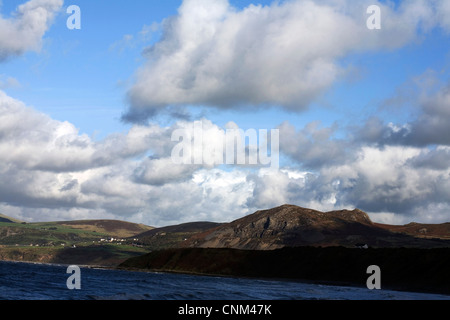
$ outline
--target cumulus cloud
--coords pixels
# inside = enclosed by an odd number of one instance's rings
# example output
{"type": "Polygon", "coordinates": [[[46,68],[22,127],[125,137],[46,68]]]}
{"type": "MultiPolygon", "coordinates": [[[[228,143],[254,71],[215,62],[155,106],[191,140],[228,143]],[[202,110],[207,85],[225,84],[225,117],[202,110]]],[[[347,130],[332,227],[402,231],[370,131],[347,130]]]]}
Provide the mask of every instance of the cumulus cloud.
{"type": "MultiPolygon", "coordinates": [[[[375,116],[352,130],[353,135],[341,137],[338,125],[323,127],[318,121],[299,128],[288,122],[280,123],[280,151],[292,167],[282,166],[278,172],[259,166],[236,165],[222,166],[206,161],[201,164],[175,164],[171,158],[174,147],[179,143],[172,135],[180,130],[188,133],[192,159],[216,159],[216,150],[223,150],[226,129],[239,129],[234,122],[221,127],[206,119],[201,119],[203,143],[194,143],[196,123],[188,119],[181,109],[190,104],[220,108],[243,108],[274,104],[292,111],[302,110],[348,72],[340,60],[349,54],[374,50],[392,50],[420,39],[420,35],[438,26],[450,32],[448,1],[415,0],[398,3],[379,3],[383,13],[383,29],[372,33],[366,27],[366,7],[378,1],[323,0],[319,1],[298,0],[275,3],[267,6],[251,5],[241,10],[233,7],[225,0],[184,0],[176,16],[167,19],[160,25],[164,35],[159,42],[145,50],[146,62],[136,74],[134,85],[128,93],[130,108],[124,118],[138,123],[165,110],[186,118],[166,127],[157,124],[135,125],[126,133],[114,133],[99,141],[80,133],[74,124],[55,120],[0,91],[0,181],[0,212],[30,221],[100,218],[123,219],[157,226],[202,220],[226,222],[255,211],[288,203],[325,211],[358,207],[386,223],[407,223],[411,221],[440,222],[448,221],[450,178],[449,124],[450,87],[431,77],[423,77],[424,82],[408,91],[414,93],[407,99],[398,98],[417,110],[416,117],[404,123],[386,123],[375,116]]],[[[0,17],[0,61],[19,55],[28,50],[38,50],[43,37],[62,2],[58,0],[32,0],[20,6],[11,18],[0,17]]],[[[118,50],[143,38],[151,28],[144,28],[141,35],[128,36],[112,47],[118,50]]],[[[18,85],[14,78],[0,75],[0,89],[18,85]]],[[[246,151],[257,150],[258,146],[249,144],[246,151]]]]}
{"type": "Polygon", "coordinates": [[[295,163],[300,164],[306,169],[316,169],[327,166],[348,161],[352,154],[352,145],[351,140],[337,139],[333,137],[338,128],[336,124],[333,127],[323,128],[318,121],[309,123],[299,131],[291,124],[287,120],[278,127],[280,131],[280,148],[282,153],[289,156],[295,163]]]}
{"type": "Polygon", "coordinates": [[[52,209],[61,208],[82,208],[86,210],[100,209],[104,210],[111,209],[112,213],[124,212],[128,214],[132,211],[124,209],[139,207],[132,202],[138,202],[139,192],[131,193],[140,189],[131,182],[127,183],[126,174],[130,176],[135,168],[133,159],[141,157],[147,152],[164,152],[164,148],[154,142],[158,140],[166,129],[162,128],[134,126],[127,134],[113,134],[98,142],[91,140],[89,136],[80,134],[72,124],[55,120],[26,106],[21,102],[10,97],[0,90],[0,175],[2,180],[0,202],[26,208],[52,209]],[[110,203],[115,202],[125,205],[118,210],[110,203]],[[154,145],[154,151],[150,145],[154,145]]]}
{"type": "Polygon", "coordinates": [[[322,210],[331,210],[345,208],[359,208],[367,212],[377,221],[388,223],[407,223],[413,221],[432,222],[449,220],[447,208],[449,204],[450,162],[448,140],[450,119],[448,115],[450,105],[448,84],[443,84],[434,77],[421,77],[421,87],[409,85],[407,92],[414,93],[406,100],[409,108],[415,109],[415,117],[407,122],[398,124],[386,123],[376,116],[371,117],[366,123],[353,125],[347,136],[336,138],[337,126],[321,127],[319,122],[313,122],[300,129],[285,121],[279,126],[281,152],[292,160],[292,168],[283,168],[275,175],[269,176],[252,174],[248,177],[254,184],[253,197],[249,199],[248,205],[254,207],[271,207],[285,203],[290,203],[322,210]]]}
{"type": "MultiPolygon", "coordinates": [[[[335,138],[337,127],[321,127],[319,123],[311,123],[302,128],[296,128],[287,122],[280,124],[280,152],[291,159],[295,167],[281,167],[279,172],[260,167],[199,165],[175,165],[171,160],[171,152],[178,141],[172,141],[172,134],[180,128],[194,135],[195,123],[182,120],[166,128],[155,124],[146,126],[135,125],[126,133],[113,134],[100,141],[93,141],[89,136],[80,134],[73,124],[55,120],[0,92],[0,178],[4,183],[0,184],[0,211],[31,221],[97,218],[103,217],[141,222],[158,226],[198,220],[230,221],[257,210],[289,203],[325,211],[337,209],[358,207],[386,223],[407,223],[411,221],[434,222],[448,221],[450,174],[448,146],[439,145],[368,143],[367,138],[335,138]]],[[[441,86],[431,94],[421,95],[420,103],[424,114],[435,114],[444,117],[447,103],[447,86],[441,86]]],[[[231,122],[224,129],[204,118],[201,123],[206,133],[204,142],[211,147],[223,144],[225,129],[238,127],[231,122]]],[[[374,141],[382,141],[374,124],[371,135],[374,141]]],[[[193,156],[205,150],[193,148],[193,156]]],[[[400,131],[403,126],[397,126],[395,130],[400,131]]]]}
{"type": "MultiPolygon", "coordinates": [[[[365,148],[360,152],[361,160],[356,163],[351,164],[353,170],[354,178],[346,181],[347,186],[343,193],[342,201],[353,204],[370,212],[394,212],[407,217],[418,217],[422,222],[426,215],[446,215],[442,212],[419,211],[419,208],[434,207],[438,204],[448,203],[448,184],[450,180],[450,172],[448,168],[439,169],[423,167],[418,168],[410,164],[420,157],[423,151],[419,148],[394,146],[380,149],[376,148],[365,148]]],[[[334,178],[339,178],[329,170],[328,175],[334,178]]]]}
{"type": "MultiPolygon", "coordinates": [[[[134,126],[126,133],[112,134],[99,141],[94,141],[88,136],[80,133],[73,124],[52,119],[48,115],[42,114],[0,91],[0,181],[0,208],[5,208],[3,212],[31,221],[76,219],[104,217],[141,222],[153,225],[162,225],[199,220],[226,221],[237,218],[247,213],[246,202],[252,192],[244,171],[233,171],[216,168],[212,165],[175,165],[171,158],[172,148],[178,143],[172,140],[172,133],[178,129],[185,129],[192,134],[194,123],[180,122],[166,128],[158,125],[134,126]]],[[[204,143],[213,145],[223,143],[224,130],[206,119],[201,122],[206,133],[204,143]]],[[[193,154],[204,151],[193,147],[193,154]]]]}
{"type": "Polygon", "coordinates": [[[374,116],[369,119],[363,127],[358,128],[356,135],[362,141],[384,145],[399,145],[420,146],[422,147],[430,145],[450,145],[450,83],[442,84],[435,79],[428,77],[431,75],[423,75],[424,81],[433,83],[432,88],[425,88],[415,85],[411,86],[414,90],[407,91],[412,93],[408,103],[411,109],[416,109],[418,114],[416,118],[406,123],[397,124],[391,123],[385,123],[378,117],[374,116]]]}
{"type": "Polygon", "coordinates": [[[424,157],[431,156],[432,152],[427,153],[425,149],[412,147],[394,146],[381,148],[368,146],[357,149],[357,157],[345,163],[326,166],[314,171],[302,171],[286,168],[274,174],[266,175],[263,170],[257,174],[249,175],[248,179],[254,184],[252,197],[248,199],[247,206],[258,208],[268,208],[288,203],[294,204],[323,211],[358,208],[368,212],[375,221],[387,223],[408,223],[412,221],[431,222],[444,222],[449,220],[448,211],[441,210],[449,206],[450,167],[446,166],[418,166],[417,162],[422,162],[424,157]]]}
{"type": "Polygon", "coordinates": [[[431,29],[441,22],[444,27],[449,18],[438,15],[442,3],[417,0],[402,2],[397,8],[393,5],[371,1],[318,1],[300,0],[274,3],[268,6],[251,5],[241,10],[232,7],[227,0],[202,1],[198,0],[184,0],[177,15],[162,22],[163,38],[145,51],[147,62],[136,72],[134,84],[128,93],[130,108],[123,118],[128,121],[139,122],[156,115],[169,107],[188,105],[196,105],[223,108],[238,108],[277,105],[289,110],[304,110],[309,104],[345,75],[347,69],[339,60],[349,54],[375,50],[387,50],[401,47],[417,39],[418,35],[431,29]],[[366,26],[367,7],[375,2],[382,8],[383,28],[372,33],[366,26]]]}
{"type": "MultiPolygon", "coordinates": [[[[429,147],[398,145],[370,145],[356,141],[332,138],[335,128],[323,128],[314,122],[298,130],[287,122],[280,125],[280,153],[290,157],[296,168],[282,167],[277,172],[260,166],[175,165],[170,156],[176,142],[172,141],[172,133],[179,129],[187,130],[192,134],[195,127],[193,122],[180,121],[168,127],[156,125],[134,126],[126,133],[111,135],[100,141],[94,141],[82,134],[70,123],[57,121],[28,107],[0,91],[0,178],[4,183],[0,184],[0,209],[5,213],[31,221],[97,218],[101,217],[134,221],[159,226],[201,220],[227,222],[264,208],[269,208],[288,203],[325,211],[337,209],[358,207],[385,223],[407,223],[411,221],[443,222],[449,219],[443,210],[449,206],[450,174],[448,146],[429,147]]],[[[201,124],[208,133],[206,143],[211,146],[223,143],[224,130],[205,118],[201,124]]],[[[235,124],[229,123],[226,128],[236,128],[235,124]]],[[[193,153],[201,151],[194,148],[193,153]]]]}
{"type": "Polygon", "coordinates": [[[437,4],[437,22],[438,20],[440,24],[446,31],[446,32],[450,33],[450,3],[447,1],[438,1],[437,4]]]}
{"type": "Polygon", "coordinates": [[[411,161],[411,165],[420,168],[426,168],[438,170],[444,170],[450,168],[450,147],[440,146],[432,149],[426,149],[421,152],[421,154],[416,157],[411,161]]]}
{"type": "MultiPolygon", "coordinates": [[[[62,172],[71,172],[109,165],[127,158],[133,157],[149,151],[149,145],[158,138],[165,129],[160,129],[155,135],[155,127],[145,127],[135,126],[126,134],[112,134],[100,142],[95,142],[85,134],[79,134],[79,131],[72,123],[57,121],[24,105],[23,103],[8,96],[0,90],[0,159],[5,163],[12,163],[23,168],[34,170],[62,172]]],[[[155,145],[155,152],[162,152],[162,146],[155,145]]]]}
{"type": "Polygon", "coordinates": [[[61,8],[63,4],[63,0],[31,0],[19,6],[11,18],[4,18],[0,15],[0,62],[12,57],[20,55],[27,51],[31,50],[38,51],[42,43],[42,38],[49,28],[56,14],[61,8]]]}
{"type": "Polygon", "coordinates": [[[144,160],[134,172],[134,178],[136,182],[146,184],[158,186],[164,185],[171,182],[187,180],[192,179],[194,171],[198,170],[198,166],[181,164],[175,164],[171,158],[153,159],[149,158],[144,160]]]}

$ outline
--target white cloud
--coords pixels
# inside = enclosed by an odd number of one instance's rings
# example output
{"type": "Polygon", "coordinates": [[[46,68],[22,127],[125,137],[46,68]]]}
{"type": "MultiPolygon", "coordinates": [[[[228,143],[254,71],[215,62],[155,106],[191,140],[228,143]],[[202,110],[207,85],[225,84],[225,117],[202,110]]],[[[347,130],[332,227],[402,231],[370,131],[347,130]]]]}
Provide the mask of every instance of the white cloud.
{"type": "MultiPolygon", "coordinates": [[[[143,186],[139,187],[128,179],[135,168],[133,160],[151,150],[150,145],[160,137],[164,129],[160,128],[135,126],[126,134],[111,135],[99,142],[94,142],[86,135],[80,135],[77,129],[70,123],[57,121],[28,107],[0,91],[0,175],[2,180],[0,202],[14,206],[33,208],[39,212],[43,209],[53,210],[75,208],[86,210],[106,210],[111,214],[128,215],[145,206],[142,195],[147,191],[143,186]]],[[[156,145],[156,153],[160,147],[156,145]]]]}
{"type": "MultiPolygon", "coordinates": [[[[252,212],[247,206],[247,199],[252,196],[253,183],[247,179],[248,172],[244,170],[203,169],[195,173],[193,181],[202,193],[202,201],[199,205],[197,211],[204,220],[209,218],[219,222],[230,222],[252,212]]],[[[191,214],[191,219],[196,219],[196,213],[191,214]]]]}
{"type": "MultiPolygon", "coordinates": [[[[28,220],[39,221],[106,217],[127,220],[138,218],[144,223],[152,225],[163,225],[197,220],[230,221],[247,213],[246,202],[251,193],[245,171],[227,171],[220,169],[202,169],[202,166],[174,165],[170,157],[173,144],[170,137],[174,130],[184,127],[193,128],[192,123],[180,122],[170,127],[150,126],[133,126],[127,134],[113,134],[98,142],[85,135],[81,135],[72,123],[58,121],[29,107],[0,91],[0,181],[0,206],[4,213],[28,220]]],[[[208,136],[207,143],[223,143],[213,137],[224,130],[204,119],[203,123],[208,136]]]]}
{"type": "MultiPolygon", "coordinates": [[[[427,71],[422,75],[414,79],[413,83],[407,83],[408,106],[410,111],[416,109],[417,114],[416,118],[406,123],[398,124],[391,123],[385,124],[379,117],[373,117],[368,120],[364,126],[358,127],[356,135],[361,141],[380,144],[381,145],[405,145],[414,146],[443,145],[450,145],[450,83],[443,83],[439,81],[433,71],[427,71]]],[[[400,96],[394,99],[401,100],[405,97],[400,96]]]]}
{"type": "MultiPolygon", "coordinates": [[[[128,220],[158,226],[201,220],[224,222],[233,220],[258,210],[288,203],[324,211],[357,207],[366,211],[381,221],[413,221],[442,222],[449,221],[448,210],[450,195],[450,167],[442,164],[448,159],[448,147],[440,146],[434,149],[419,147],[354,145],[340,153],[340,161],[322,160],[328,157],[327,152],[312,152],[316,145],[303,142],[302,137],[313,137],[324,150],[333,150],[332,130],[311,124],[300,130],[291,129],[287,123],[285,130],[293,134],[289,141],[293,146],[280,151],[300,157],[293,163],[299,166],[294,168],[282,167],[278,172],[259,167],[231,166],[215,167],[172,164],[170,157],[173,144],[171,137],[173,131],[180,128],[193,128],[193,122],[179,122],[169,127],[151,126],[133,126],[128,133],[111,135],[97,142],[82,134],[70,123],[57,121],[28,107],[0,91],[0,181],[0,212],[33,221],[96,218],[101,217],[128,220]],[[321,163],[312,169],[304,170],[301,165],[304,159],[321,163]],[[307,155],[301,158],[302,147],[307,155]]],[[[202,122],[208,133],[209,144],[219,144],[224,130],[205,118],[202,122]]],[[[235,124],[229,123],[226,128],[236,128],[235,124]]]]}
{"type": "MultiPolygon", "coordinates": [[[[427,149],[400,146],[380,147],[362,147],[359,152],[359,157],[354,161],[350,161],[344,166],[334,166],[323,169],[320,173],[323,180],[321,185],[325,185],[323,181],[340,181],[341,185],[337,189],[338,205],[352,205],[373,213],[396,213],[409,218],[423,214],[418,208],[433,207],[431,204],[448,203],[448,195],[447,187],[450,182],[450,168],[446,168],[437,170],[423,167],[419,168],[411,165],[427,149]]],[[[434,211],[431,215],[446,216],[445,212],[434,211]]]]}
{"type": "Polygon", "coordinates": [[[78,129],[73,124],[55,120],[46,115],[26,106],[21,102],[8,96],[0,90],[0,160],[6,163],[12,163],[25,169],[60,172],[73,172],[111,165],[135,157],[141,156],[148,152],[152,152],[158,156],[170,155],[171,146],[169,129],[156,126],[133,126],[127,134],[118,133],[110,135],[100,142],[93,141],[87,134],[80,134],[78,129]]]}
{"type": "Polygon", "coordinates": [[[297,130],[290,122],[286,121],[277,127],[280,129],[280,148],[283,153],[287,155],[297,163],[301,163],[304,168],[319,168],[328,165],[346,162],[351,155],[351,146],[350,141],[342,139],[333,138],[338,128],[334,126],[326,128],[321,127],[318,121],[310,123],[300,130],[297,130]]]}
{"type": "Polygon", "coordinates": [[[438,16],[437,21],[439,21],[442,27],[449,33],[450,33],[450,2],[448,1],[442,1],[436,0],[437,2],[437,14],[438,16]]]}
{"type": "Polygon", "coordinates": [[[18,7],[12,18],[6,19],[0,16],[0,62],[9,58],[20,55],[29,50],[36,51],[40,50],[42,42],[42,38],[49,28],[56,14],[61,8],[63,4],[63,0],[31,0],[19,6],[18,7]]]}
{"type": "Polygon", "coordinates": [[[418,0],[402,2],[398,8],[375,1],[320,1],[298,0],[280,3],[276,2],[269,6],[251,5],[241,11],[233,7],[226,0],[184,0],[177,15],[162,22],[164,37],[145,52],[148,62],[137,71],[135,83],[129,92],[130,109],[123,119],[138,122],[155,115],[168,107],[193,104],[221,108],[239,108],[263,105],[278,105],[290,110],[303,110],[345,74],[345,66],[341,65],[340,59],[352,53],[399,48],[418,39],[418,35],[429,30],[437,24],[437,3],[418,0]],[[374,32],[366,28],[367,5],[377,3],[382,8],[383,28],[374,32]]]}
{"type": "Polygon", "coordinates": [[[174,164],[171,158],[163,158],[159,159],[145,159],[134,172],[135,181],[138,183],[160,186],[169,183],[179,181],[190,180],[193,178],[193,174],[198,168],[199,166],[179,164],[174,164]]]}
{"type": "Polygon", "coordinates": [[[289,184],[293,182],[295,179],[290,179],[288,173],[280,171],[275,173],[267,174],[263,172],[256,176],[249,176],[254,182],[255,186],[253,190],[253,194],[248,203],[249,206],[257,208],[271,208],[286,204],[291,202],[289,198],[289,184]]]}
{"type": "Polygon", "coordinates": [[[253,196],[248,199],[248,206],[254,208],[263,208],[272,207],[288,203],[324,211],[358,208],[368,212],[375,221],[386,223],[408,223],[412,221],[423,222],[443,222],[450,221],[450,216],[445,208],[449,206],[450,192],[450,166],[441,164],[442,158],[447,159],[447,148],[441,146],[435,150],[425,148],[398,146],[371,147],[367,146],[356,146],[350,151],[356,155],[347,156],[347,161],[335,164],[324,162],[323,166],[312,172],[306,172],[296,169],[284,168],[276,174],[267,175],[261,170],[259,175],[251,174],[247,177],[253,184],[253,196]]]}

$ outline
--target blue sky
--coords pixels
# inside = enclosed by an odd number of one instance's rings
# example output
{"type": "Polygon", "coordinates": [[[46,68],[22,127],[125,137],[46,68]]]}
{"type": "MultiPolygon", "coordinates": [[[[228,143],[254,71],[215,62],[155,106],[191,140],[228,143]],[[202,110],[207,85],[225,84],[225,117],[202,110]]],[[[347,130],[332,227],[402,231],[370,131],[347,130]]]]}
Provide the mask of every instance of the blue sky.
{"type": "MultiPolygon", "coordinates": [[[[138,130],[142,131],[146,145],[134,153],[125,151],[133,148],[118,144],[114,154],[126,154],[123,159],[100,165],[93,162],[82,169],[65,168],[63,162],[71,163],[75,159],[60,159],[63,170],[21,166],[17,157],[12,164],[23,172],[32,171],[39,183],[43,171],[50,189],[66,190],[65,185],[57,187],[63,176],[78,185],[68,193],[28,194],[22,203],[0,197],[0,211],[29,220],[67,219],[105,216],[157,225],[200,219],[227,221],[257,209],[290,203],[322,210],[358,207],[368,212],[374,220],[392,223],[406,223],[413,219],[431,222],[450,221],[448,196],[449,168],[445,163],[450,157],[449,144],[445,127],[449,108],[450,32],[450,5],[436,1],[397,1],[395,8],[384,1],[343,2],[294,0],[285,2],[234,0],[216,0],[208,2],[209,8],[199,0],[167,1],[45,0],[42,7],[52,13],[44,33],[36,36],[40,48],[30,45],[20,52],[8,51],[10,43],[0,37],[0,59],[2,48],[7,58],[0,60],[0,89],[13,104],[22,104],[54,121],[55,129],[66,123],[73,125],[68,145],[82,141],[98,152],[107,152],[110,141],[125,140],[138,130]],[[268,177],[236,167],[174,169],[165,161],[168,155],[160,136],[180,124],[202,119],[219,131],[232,121],[243,129],[280,129],[282,167],[278,176],[268,177]],[[127,194],[118,190],[136,188],[137,196],[130,211],[101,196],[108,192],[93,187],[102,177],[125,182],[114,194],[118,201],[127,194]],[[196,194],[186,198],[198,203],[183,217],[178,210],[189,203],[168,205],[172,201],[155,196],[178,190],[192,190],[194,184],[196,194]],[[382,30],[367,30],[365,8],[374,2],[382,7],[382,30]],[[66,26],[68,5],[78,5],[81,10],[81,30],[69,30],[66,26]],[[366,167],[377,159],[391,159],[398,165],[393,182],[388,163],[378,163],[376,170],[366,167]],[[134,174],[159,169],[162,177],[140,180],[137,184],[134,174]],[[240,196],[224,197],[231,190],[239,190],[240,196]],[[385,179],[376,179],[369,173],[378,171],[385,179]],[[177,86],[180,78],[191,90],[177,86]],[[439,171],[430,169],[440,158],[439,171]],[[145,159],[149,154],[158,159],[158,163],[145,159]],[[223,201],[223,208],[217,210],[216,199],[223,201]],[[413,208],[408,203],[409,199],[419,199],[413,208]],[[361,195],[361,187],[374,197],[361,195]],[[175,117],[173,110],[181,112],[185,117],[175,117]],[[311,173],[309,180],[297,177],[311,173]],[[437,193],[429,191],[440,183],[437,193]],[[160,184],[167,171],[168,181],[160,184]],[[388,193],[390,187],[401,191],[388,193]],[[314,18],[307,25],[308,14],[314,18]],[[236,45],[236,51],[226,51],[236,45]]],[[[16,13],[20,5],[36,1],[2,1],[1,18],[6,23],[21,19],[16,13]]],[[[3,177],[13,177],[19,173],[4,168],[3,177]]],[[[54,138],[50,128],[43,149],[54,138]]],[[[30,128],[30,136],[35,136],[38,129],[30,128]]],[[[47,153],[35,162],[47,161],[47,153]]]]}

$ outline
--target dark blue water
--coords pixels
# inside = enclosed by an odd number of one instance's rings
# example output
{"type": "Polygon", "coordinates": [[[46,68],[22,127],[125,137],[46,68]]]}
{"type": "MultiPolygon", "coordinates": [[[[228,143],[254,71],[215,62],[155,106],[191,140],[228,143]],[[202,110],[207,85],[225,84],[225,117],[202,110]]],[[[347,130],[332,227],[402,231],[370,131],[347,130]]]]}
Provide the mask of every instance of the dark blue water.
{"type": "Polygon", "coordinates": [[[66,283],[71,274],[66,274],[67,266],[0,262],[0,300],[7,300],[313,300],[317,299],[354,300],[450,300],[450,296],[431,294],[413,293],[384,290],[369,290],[365,288],[361,288],[307,284],[297,282],[230,278],[197,276],[174,274],[139,272],[85,268],[81,268],[81,290],[69,290],[66,283]]]}

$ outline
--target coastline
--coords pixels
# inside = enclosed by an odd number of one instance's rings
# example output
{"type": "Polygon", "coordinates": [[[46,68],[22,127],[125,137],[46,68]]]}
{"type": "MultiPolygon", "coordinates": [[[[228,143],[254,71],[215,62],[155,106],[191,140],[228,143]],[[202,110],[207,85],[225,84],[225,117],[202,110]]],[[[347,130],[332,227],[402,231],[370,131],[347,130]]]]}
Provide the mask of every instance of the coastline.
{"type": "Polygon", "coordinates": [[[100,265],[95,265],[75,264],[60,263],[54,262],[47,262],[27,261],[7,260],[0,260],[0,263],[16,263],[20,264],[41,265],[45,266],[64,267],[68,267],[72,265],[75,265],[81,268],[88,269],[96,269],[115,270],[119,270],[115,267],[100,265]]]}
{"type": "Polygon", "coordinates": [[[171,249],[153,252],[143,256],[129,259],[117,267],[123,270],[174,273],[206,276],[247,278],[269,280],[293,281],[306,283],[355,287],[366,287],[366,281],[370,275],[366,273],[368,265],[379,264],[382,271],[381,279],[382,289],[406,292],[415,292],[450,295],[450,278],[448,274],[450,267],[450,248],[430,251],[430,249],[407,249],[403,248],[393,249],[375,249],[363,250],[338,247],[328,248],[322,248],[301,247],[299,248],[286,248],[269,251],[250,251],[231,249],[171,249]],[[430,266],[420,260],[426,252],[430,266]],[[417,262],[413,265],[408,264],[412,258],[417,262]],[[436,260],[441,263],[437,266],[436,260]]]}
{"type": "MultiPolygon", "coordinates": [[[[147,269],[116,266],[116,267],[97,265],[77,265],[83,269],[109,270],[118,271],[133,272],[159,274],[173,274],[195,276],[204,277],[254,280],[259,281],[266,281],[289,282],[326,286],[330,286],[354,288],[367,288],[359,283],[339,281],[302,279],[300,278],[274,277],[257,277],[238,275],[227,275],[221,274],[203,273],[185,270],[186,271],[163,269],[147,269]]],[[[413,293],[447,296],[450,301],[450,294],[432,290],[408,290],[408,288],[385,286],[383,286],[381,290],[391,291],[401,293],[413,293]]],[[[38,262],[28,261],[20,261],[0,260],[0,263],[5,263],[48,266],[64,268],[70,266],[67,264],[38,262]]]]}

